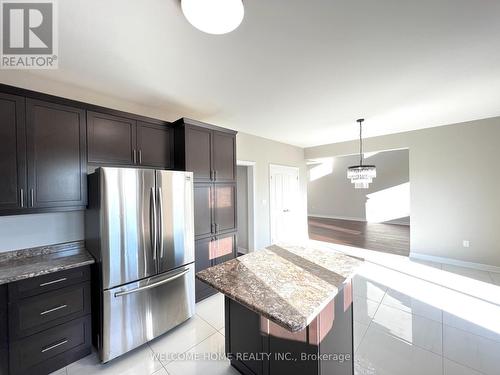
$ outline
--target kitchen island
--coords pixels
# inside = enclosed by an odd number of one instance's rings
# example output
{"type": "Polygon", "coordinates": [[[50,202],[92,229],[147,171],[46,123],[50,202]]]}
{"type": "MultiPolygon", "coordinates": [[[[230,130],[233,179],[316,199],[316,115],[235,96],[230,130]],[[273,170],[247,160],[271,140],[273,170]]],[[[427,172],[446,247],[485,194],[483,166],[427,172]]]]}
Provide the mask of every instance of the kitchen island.
{"type": "Polygon", "coordinates": [[[353,309],[351,280],[363,261],[331,250],[326,250],[305,246],[274,245],[199,272],[196,277],[225,295],[225,323],[226,353],[232,365],[243,374],[256,375],[304,374],[311,375],[354,375],[353,348],[353,309]]]}

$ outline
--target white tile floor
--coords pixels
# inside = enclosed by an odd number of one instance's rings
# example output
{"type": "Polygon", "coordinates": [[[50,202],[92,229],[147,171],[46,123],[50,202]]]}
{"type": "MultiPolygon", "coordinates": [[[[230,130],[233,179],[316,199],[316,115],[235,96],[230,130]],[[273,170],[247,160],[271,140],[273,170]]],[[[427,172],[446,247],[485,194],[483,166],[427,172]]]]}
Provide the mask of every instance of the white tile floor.
{"type": "MultiPolygon", "coordinates": [[[[438,375],[500,375],[500,274],[426,262],[411,261],[403,257],[392,258],[371,253],[358,249],[355,255],[364,255],[368,260],[354,281],[354,334],[356,375],[438,375]]],[[[153,375],[185,375],[198,374],[209,375],[238,374],[226,361],[209,360],[211,356],[224,352],[224,333],[223,296],[219,294],[197,304],[196,316],[167,334],[105,365],[100,365],[95,353],[57,372],[56,375],[96,374],[153,375]],[[179,357],[167,356],[168,353],[176,353],[179,357]]]]}

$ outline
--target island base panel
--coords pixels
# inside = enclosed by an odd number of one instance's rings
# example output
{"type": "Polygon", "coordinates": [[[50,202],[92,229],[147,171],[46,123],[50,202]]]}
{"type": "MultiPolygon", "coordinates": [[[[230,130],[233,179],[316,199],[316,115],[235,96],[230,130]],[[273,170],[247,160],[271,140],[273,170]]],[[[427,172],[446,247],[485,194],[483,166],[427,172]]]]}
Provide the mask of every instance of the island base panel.
{"type": "Polygon", "coordinates": [[[231,365],[244,375],[278,375],[282,374],[299,375],[354,375],[353,348],[353,314],[351,286],[349,283],[311,324],[301,331],[292,333],[277,325],[229,298],[225,297],[225,311],[226,355],[231,359],[231,365]]]}

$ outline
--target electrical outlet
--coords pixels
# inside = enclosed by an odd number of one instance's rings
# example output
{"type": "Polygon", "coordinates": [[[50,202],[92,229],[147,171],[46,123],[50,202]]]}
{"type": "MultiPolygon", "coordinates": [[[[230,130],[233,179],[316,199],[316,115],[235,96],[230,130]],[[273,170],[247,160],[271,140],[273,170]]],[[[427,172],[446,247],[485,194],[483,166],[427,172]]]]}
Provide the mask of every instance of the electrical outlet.
{"type": "Polygon", "coordinates": [[[468,240],[463,240],[463,247],[465,248],[469,248],[470,246],[470,241],[468,240]]]}

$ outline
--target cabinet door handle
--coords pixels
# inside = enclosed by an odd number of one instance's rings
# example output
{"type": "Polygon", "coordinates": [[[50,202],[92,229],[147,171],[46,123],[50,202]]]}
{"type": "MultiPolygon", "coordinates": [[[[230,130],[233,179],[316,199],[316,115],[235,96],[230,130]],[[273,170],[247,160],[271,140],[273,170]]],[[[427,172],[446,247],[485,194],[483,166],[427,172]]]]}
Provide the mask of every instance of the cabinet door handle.
{"type": "Polygon", "coordinates": [[[51,281],[40,284],[39,286],[42,287],[54,284],[65,281],[68,279],[66,278],[62,278],[58,279],[51,281]]]}
{"type": "Polygon", "coordinates": [[[218,224],[217,223],[213,224],[215,225],[215,232],[217,235],[218,231],[218,224]]]}
{"type": "Polygon", "coordinates": [[[218,180],[217,179],[217,170],[214,170],[214,181],[218,180]]]}
{"type": "Polygon", "coordinates": [[[34,207],[34,190],[32,187],[30,190],[30,207],[34,207]]]}
{"type": "Polygon", "coordinates": [[[22,209],[24,206],[24,189],[21,188],[20,191],[20,205],[22,209]]]}
{"type": "Polygon", "coordinates": [[[137,152],[135,148],[133,151],[133,163],[136,164],[137,164],[137,152]]]}
{"type": "Polygon", "coordinates": [[[67,341],[69,340],[65,339],[64,340],[56,344],[46,347],[41,350],[41,353],[44,353],[56,348],[69,342],[67,341]]]}
{"type": "Polygon", "coordinates": [[[143,150],[139,149],[138,154],[139,164],[142,164],[142,151],[143,150]]]}
{"type": "Polygon", "coordinates": [[[57,311],[68,307],[68,306],[64,304],[64,305],[59,306],[42,312],[40,314],[41,316],[57,311]]]}

